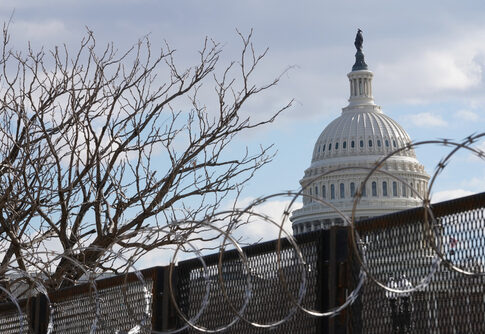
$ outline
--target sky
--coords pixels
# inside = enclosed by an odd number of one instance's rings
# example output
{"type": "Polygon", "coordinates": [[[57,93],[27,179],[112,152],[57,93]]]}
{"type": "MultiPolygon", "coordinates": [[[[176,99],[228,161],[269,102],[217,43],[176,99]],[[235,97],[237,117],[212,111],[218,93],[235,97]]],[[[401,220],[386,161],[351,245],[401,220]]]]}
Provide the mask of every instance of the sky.
{"type": "MultiPolygon", "coordinates": [[[[15,47],[22,49],[30,42],[34,47],[51,48],[56,45],[76,46],[89,29],[93,31],[100,46],[112,42],[120,51],[128,48],[148,34],[153,45],[162,45],[165,41],[177,50],[177,60],[189,63],[196,61],[197,53],[206,36],[220,42],[227,60],[237,56],[242,47],[236,31],[246,34],[253,28],[255,45],[259,50],[270,49],[256,76],[262,82],[269,81],[290,67],[277,86],[250,103],[247,111],[256,119],[269,115],[294,98],[293,106],[272,124],[243,135],[235,142],[235,147],[275,144],[277,155],[273,162],[258,173],[243,191],[242,201],[246,203],[251,199],[285,190],[298,189],[304,170],[309,167],[315,141],[328,123],[340,115],[342,108],[346,106],[349,92],[347,74],[353,65],[355,49],[353,43],[357,27],[363,30],[366,62],[374,73],[373,92],[375,100],[385,113],[400,123],[415,141],[439,138],[461,139],[471,134],[485,131],[485,19],[485,1],[414,0],[402,1],[377,0],[357,1],[293,1],[279,0],[215,1],[109,0],[85,1],[63,0],[24,1],[2,0],[0,4],[0,16],[4,23],[11,20],[10,30],[15,47]]],[[[483,191],[485,187],[485,162],[464,153],[458,155],[436,182],[433,195],[435,201],[483,191]]],[[[430,145],[417,149],[418,157],[430,174],[448,148],[430,145]]],[[[288,198],[282,198],[266,204],[266,210],[281,210],[288,198]]]]}

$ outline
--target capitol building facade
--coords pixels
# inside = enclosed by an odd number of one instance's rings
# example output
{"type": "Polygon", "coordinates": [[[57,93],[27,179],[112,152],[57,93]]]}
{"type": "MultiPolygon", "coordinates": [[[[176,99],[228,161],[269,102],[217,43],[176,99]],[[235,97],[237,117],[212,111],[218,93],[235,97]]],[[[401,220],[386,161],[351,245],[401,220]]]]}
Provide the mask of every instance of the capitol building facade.
{"type": "Polygon", "coordinates": [[[360,29],[354,42],[357,49],[356,61],[348,75],[350,86],[349,104],[342,109],[342,114],[328,125],[322,132],[315,143],[311,164],[305,171],[300,183],[303,188],[303,208],[294,211],[291,218],[294,235],[310,231],[329,228],[336,225],[346,225],[341,214],[351,218],[354,202],[354,196],[358,191],[362,195],[356,207],[355,216],[356,220],[390,213],[422,205],[421,197],[426,190],[429,177],[421,163],[417,160],[414,150],[405,148],[411,140],[408,134],[399,124],[384,113],[381,108],[374,102],[372,86],[373,74],[368,68],[362,52],[362,35],[360,29]],[[363,183],[370,171],[381,159],[394,151],[398,151],[388,159],[363,183]]]}

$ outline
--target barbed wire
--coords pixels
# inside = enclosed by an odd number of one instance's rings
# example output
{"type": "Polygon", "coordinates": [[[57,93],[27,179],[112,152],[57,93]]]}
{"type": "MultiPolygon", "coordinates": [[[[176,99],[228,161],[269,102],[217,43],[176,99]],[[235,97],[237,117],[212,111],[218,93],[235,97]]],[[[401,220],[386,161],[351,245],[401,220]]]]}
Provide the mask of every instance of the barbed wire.
{"type": "MultiPolygon", "coordinates": [[[[256,199],[245,207],[223,211],[201,221],[176,221],[162,227],[147,227],[144,231],[147,235],[161,233],[167,235],[176,245],[169,266],[169,292],[171,302],[183,325],[176,329],[150,332],[166,334],[178,333],[190,329],[204,333],[217,333],[225,331],[241,321],[255,328],[270,329],[280,326],[291,319],[299,311],[316,318],[335,317],[356,301],[365,283],[370,282],[393,294],[409,294],[426,288],[442,264],[453,271],[465,276],[485,276],[485,272],[482,267],[467,268],[448,255],[443,239],[446,232],[455,229],[454,222],[441,221],[434,214],[430,196],[439,176],[459,152],[465,150],[481,160],[485,160],[485,152],[473,145],[485,137],[485,133],[471,135],[459,142],[447,139],[421,141],[407,144],[383,156],[370,167],[350,166],[335,168],[307,178],[300,190],[276,193],[256,199]],[[367,243],[359,234],[359,206],[364,197],[366,184],[377,175],[393,179],[407,189],[410,195],[422,204],[422,219],[423,233],[422,238],[426,243],[427,249],[432,249],[432,256],[425,261],[428,266],[426,271],[421,270],[423,265],[415,270],[421,275],[408,285],[399,287],[385,280],[381,272],[372,266],[367,243]],[[302,198],[328,210],[350,229],[350,241],[359,270],[356,285],[341,304],[328,310],[317,310],[303,305],[309,282],[307,277],[312,270],[296,238],[285,228],[296,204],[302,198]],[[287,313],[279,319],[266,323],[251,320],[246,311],[255,294],[253,281],[254,271],[240,241],[234,236],[239,227],[248,223],[254,218],[258,224],[268,224],[277,230],[275,255],[279,282],[291,306],[287,313]],[[221,326],[210,328],[199,324],[202,315],[209,307],[212,285],[207,264],[201,248],[189,238],[192,233],[199,233],[199,228],[213,232],[223,240],[218,247],[217,282],[225,304],[232,314],[231,320],[221,326]],[[450,151],[437,163],[433,174],[429,177],[428,187],[421,192],[398,173],[383,168],[390,159],[417,148],[430,145],[449,147],[450,151]],[[193,315],[186,314],[178,305],[173,277],[179,252],[189,246],[202,266],[205,287],[203,296],[197,312],[193,315]],[[316,182],[340,173],[355,173],[364,175],[354,194],[350,214],[332,201],[306,191],[316,182]],[[246,277],[242,303],[239,307],[232,301],[223,272],[224,255],[228,247],[236,250],[238,258],[240,274],[246,277]],[[291,290],[282,261],[283,240],[289,243],[301,273],[297,290],[291,290]],[[261,212],[257,207],[281,198],[289,198],[289,203],[281,213],[280,221],[261,212]],[[226,221],[222,228],[220,222],[226,221]]],[[[102,323],[101,298],[97,286],[96,264],[87,268],[79,259],[79,253],[100,252],[105,256],[126,263],[125,282],[128,274],[133,272],[143,289],[144,306],[140,316],[133,310],[125,288],[122,300],[135,323],[126,333],[138,333],[150,327],[150,317],[151,299],[145,278],[131,260],[113,248],[81,247],[67,251],[46,251],[23,249],[25,253],[21,257],[31,268],[35,268],[34,272],[19,269],[13,260],[3,268],[5,275],[15,275],[19,282],[24,281],[30,288],[29,296],[40,294],[46,297],[49,314],[47,333],[54,332],[55,324],[56,304],[49,299],[49,293],[54,289],[41,273],[47,272],[59,261],[67,261],[83,272],[83,280],[88,286],[94,308],[94,314],[89,333],[96,333],[102,323]]],[[[27,333],[26,318],[14,289],[0,285],[0,289],[9,303],[13,304],[18,313],[19,333],[27,333]]]]}

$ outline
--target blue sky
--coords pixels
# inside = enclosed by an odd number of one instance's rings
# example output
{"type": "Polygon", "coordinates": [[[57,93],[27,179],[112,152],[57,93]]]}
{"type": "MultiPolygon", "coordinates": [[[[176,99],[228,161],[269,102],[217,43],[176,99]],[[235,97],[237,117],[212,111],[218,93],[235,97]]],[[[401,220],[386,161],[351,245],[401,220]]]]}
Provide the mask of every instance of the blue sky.
{"type": "MultiPolygon", "coordinates": [[[[253,28],[255,45],[262,50],[269,46],[269,53],[259,69],[258,78],[270,80],[289,66],[295,66],[283,78],[279,85],[248,105],[247,112],[255,118],[270,114],[293,98],[296,103],[273,124],[242,136],[233,148],[275,143],[278,153],[276,159],[251,181],[243,194],[246,199],[289,189],[297,189],[304,170],[309,166],[314,143],[327,124],[341,113],[341,108],[347,105],[348,89],[347,75],[354,61],[354,39],[357,28],[364,30],[364,51],[369,68],[374,72],[374,97],[385,113],[399,122],[408,132],[413,140],[440,138],[460,139],[474,133],[485,131],[485,86],[484,82],[485,52],[485,2],[479,0],[469,1],[399,1],[379,0],[357,1],[261,1],[207,1],[115,0],[81,1],[67,0],[21,1],[5,0],[0,3],[1,20],[6,21],[13,15],[10,31],[16,48],[24,48],[29,40],[34,46],[78,45],[87,28],[94,31],[99,46],[112,41],[120,50],[128,48],[148,33],[154,46],[165,40],[174,48],[180,61],[189,63],[196,58],[204,38],[208,36],[223,44],[227,59],[237,56],[241,46],[235,29],[247,34],[253,28]]],[[[435,191],[437,200],[484,190],[485,186],[485,162],[463,154],[454,160],[447,172],[439,179],[435,191]]],[[[437,146],[418,149],[418,156],[430,174],[445,150],[437,146]]]]}

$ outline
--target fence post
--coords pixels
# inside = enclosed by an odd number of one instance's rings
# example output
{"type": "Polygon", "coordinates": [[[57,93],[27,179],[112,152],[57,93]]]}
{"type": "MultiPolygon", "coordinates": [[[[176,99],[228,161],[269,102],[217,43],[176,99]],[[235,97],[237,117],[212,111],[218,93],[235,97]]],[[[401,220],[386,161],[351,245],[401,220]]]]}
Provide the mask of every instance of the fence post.
{"type": "MultiPolygon", "coordinates": [[[[352,237],[351,235],[352,231],[349,226],[347,229],[347,235],[348,259],[346,271],[347,277],[346,281],[347,283],[348,294],[354,290],[359,282],[359,276],[361,269],[360,263],[358,261],[355,257],[354,248],[352,244],[352,237]]],[[[363,311],[362,298],[362,294],[364,290],[363,286],[356,299],[353,304],[349,306],[347,314],[347,334],[359,334],[363,332],[362,311],[363,311]]]]}
{"type": "MultiPolygon", "coordinates": [[[[178,320],[178,315],[172,302],[171,294],[169,284],[170,276],[170,272],[169,267],[165,267],[163,278],[163,290],[162,299],[163,319],[163,323],[162,330],[173,330],[177,328],[178,320]]],[[[172,280],[175,297],[175,300],[178,302],[177,294],[178,290],[178,267],[174,266],[173,271],[172,280]]]]}
{"type": "MultiPolygon", "coordinates": [[[[169,266],[155,268],[156,272],[153,291],[153,311],[152,330],[161,331],[173,330],[176,328],[178,316],[171,300],[169,282],[170,270],[169,266]]],[[[178,283],[177,276],[177,267],[174,267],[172,280],[175,295],[177,292],[177,287],[178,283]]]]}
{"type": "MultiPolygon", "coordinates": [[[[322,312],[328,309],[329,303],[329,288],[328,290],[329,282],[328,283],[329,275],[329,268],[330,234],[328,230],[320,230],[317,239],[316,237],[318,255],[317,258],[317,282],[316,293],[317,291],[316,309],[322,312]]],[[[329,326],[327,317],[322,317],[317,323],[317,333],[328,333],[328,328],[329,326]]]]}
{"type": "MultiPolygon", "coordinates": [[[[337,243],[336,226],[332,226],[330,230],[330,240],[329,244],[330,250],[329,249],[328,283],[327,287],[328,291],[328,309],[335,307],[336,293],[336,288],[337,262],[336,251],[337,243]]],[[[335,334],[335,317],[333,317],[328,320],[328,334],[335,334]]]]}
{"type": "Polygon", "coordinates": [[[47,304],[47,297],[43,294],[39,293],[36,297],[33,297],[31,303],[29,312],[30,314],[31,328],[34,334],[43,334],[47,332],[47,328],[50,315],[48,311],[47,304]]]}
{"type": "MultiPolygon", "coordinates": [[[[328,310],[343,304],[346,298],[346,291],[349,285],[347,272],[348,270],[349,257],[348,246],[348,227],[334,226],[330,228],[329,243],[329,247],[328,270],[327,274],[328,278],[327,284],[324,288],[328,289],[328,310]]],[[[347,310],[343,310],[342,313],[335,317],[328,318],[328,334],[347,334],[348,321],[347,310]]]]}
{"type": "Polygon", "coordinates": [[[155,280],[153,281],[152,302],[152,330],[160,331],[164,329],[163,327],[164,321],[164,311],[165,305],[163,304],[165,289],[164,291],[165,271],[166,273],[165,267],[156,267],[155,275],[151,277],[155,280]]]}
{"type": "Polygon", "coordinates": [[[38,325],[39,321],[38,316],[38,297],[32,297],[29,302],[28,309],[26,310],[29,328],[29,330],[31,330],[33,334],[39,334],[38,325]]]}
{"type": "MultiPolygon", "coordinates": [[[[343,304],[346,300],[348,287],[350,286],[348,273],[349,259],[349,249],[348,247],[349,237],[348,233],[349,231],[348,227],[337,226],[339,227],[335,227],[335,254],[336,270],[335,277],[336,281],[335,288],[336,293],[334,301],[335,301],[334,307],[337,307],[343,304]]],[[[335,323],[335,328],[334,332],[338,334],[346,334],[348,326],[348,308],[342,311],[338,316],[333,318],[335,323]]]]}

